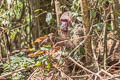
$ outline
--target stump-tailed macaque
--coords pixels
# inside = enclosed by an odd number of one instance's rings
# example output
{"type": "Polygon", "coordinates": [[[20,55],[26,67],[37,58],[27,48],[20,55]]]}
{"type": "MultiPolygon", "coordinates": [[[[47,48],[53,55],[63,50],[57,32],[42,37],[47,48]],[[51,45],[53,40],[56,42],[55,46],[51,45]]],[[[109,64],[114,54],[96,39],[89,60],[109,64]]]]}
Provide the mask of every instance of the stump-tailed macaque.
{"type": "Polygon", "coordinates": [[[78,38],[84,35],[84,30],[82,25],[79,25],[83,23],[76,23],[75,20],[76,22],[75,17],[73,17],[71,12],[70,11],[66,11],[68,12],[64,12],[61,16],[60,19],[60,25],[61,23],[60,28],[60,37],[65,40],[68,39],[66,40],[71,40],[72,45],[75,43],[76,46],[80,40],[80,38],[78,38]],[[72,25],[73,21],[75,23],[76,24],[72,25]]]}
{"type": "Polygon", "coordinates": [[[60,18],[61,30],[63,32],[68,32],[68,28],[72,26],[71,18],[72,14],[70,11],[66,11],[68,12],[64,12],[61,16],[60,18]]]}

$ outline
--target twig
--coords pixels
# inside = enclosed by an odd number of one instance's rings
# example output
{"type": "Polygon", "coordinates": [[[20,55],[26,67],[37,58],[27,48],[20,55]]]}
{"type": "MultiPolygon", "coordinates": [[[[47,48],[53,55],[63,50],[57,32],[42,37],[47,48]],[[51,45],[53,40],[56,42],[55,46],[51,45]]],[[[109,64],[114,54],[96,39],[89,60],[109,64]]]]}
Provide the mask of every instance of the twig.
{"type": "Polygon", "coordinates": [[[111,74],[106,71],[102,69],[100,70],[109,76],[112,77],[112,74],[111,74]]]}
{"type": "Polygon", "coordinates": [[[102,71],[101,70],[97,72],[96,75],[98,75],[94,77],[96,78],[93,80],[97,80],[97,76],[98,77],[101,79],[99,80],[103,80],[103,78],[99,75],[102,71]]]}
{"type": "Polygon", "coordinates": [[[30,80],[35,73],[39,70],[39,66],[38,68],[36,68],[32,74],[31,74],[27,80],[30,80]]]}
{"type": "Polygon", "coordinates": [[[76,65],[88,72],[94,75],[99,77],[100,79],[101,80],[105,80],[99,75],[102,71],[103,72],[109,75],[110,77],[111,75],[109,73],[103,70],[102,70],[97,73],[95,73],[85,67],[81,65],[72,58],[70,57],[67,58],[76,64],[76,65]]]}
{"type": "Polygon", "coordinates": [[[60,14],[63,12],[60,10],[60,2],[56,0],[55,1],[55,7],[57,20],[57,25],[58,27],[60,23],[60,19],[59,21],[60,18],[60,14]]]}
{"type": "Polygon", "coordinates": [[[88,77],[92,74],[86,74],[88,75],[84,75],[74,76],[70,76],[73,78],[83,78],[88,77]]]}
{"type": "Polygon", "coordinates": [[[119,64],[120,64],[120,59],[118,62],[109,67],[106,71],[108,71],[115,66],[119,64]]]}
{"type": "MultiPolygon", "coordinates": [[[[115,75],[111,77],[104,80],[111,80],[117,78],[120,78],[120,75],[115,75]]],[[[116,79],[118,80],[120,79],[116,79]]]]}
{"type": "Polygon", "coordinates": [[[12,72],[10,72],[4,75],[0,76],[0,79],[4,77],[6,77],[18,72],[22,71],[35,66],[36,65],[32,65],[30,66],[25,68],[25,67],[12,72]]]}
{"type": "MultiPolygon", "coordinates": [[[[101,79],[99,80],[110,80],[116,78],[120,78],[120,75],[113,76],[113,75],[102,69],[100,71],[95,74],[101,79]],[[110,78],[104,79],[99,75],[101,72],[102,72],[108,75],[109,77],[110,75],[110,78]]],[[[94,80],[97,80],[97,78],[96,76],[94,80]]]]}
{"type": "MultiPolygon", "coordinates": [[[[57,42],[54,46],[54,47],[59,44],[69,41],[70,40],[62,40],[64,41],[57,42]]],[[[87,37],[90,37],[92,35],[87,35],[89,36],[84,36],[77,38],[80,39],[87,37]]],[[[73,40],[72,38],[71,40],[73,40]]],[[[81,45],[82,45],[82,44],[81,43],[81,45]]]]}
{"type": "Polygon", "coordinates": [[[95,65],[99,72],[100,67],[99,69],[99,66],[98,59],[96,54],[93,42],[93,40],[91,44],[92,44],[93,57],[95,61],[94,60],[95,64],[95,65]]]}
{"type": "Polygon", "coordinates": [[[70,80],[74,80],[72,78],[67,75],[56,66],[54,64],[53,67],[54,67],[63,74],[70,80]]]}
{"type": "Polygon", "coordinates": [[[2,51],[1,46],[1,39],[0,41],[0,60],[1,62],[3,58],[2,57],[2,52],[1,49],[2,51]]]}
{"type": "Polygon", "coordinates": [[[71,56],[73,52],[77,50],[88,38],[89,37],[91,32],[92,32],[92,28],[94,27],[91,26],[89,33],[88,33],[83,41],[79,43],[79,45],[74,48],[69,54],[69,56],[71,56]]]}
{"type": "Polygon", "coordinates": [[[0,3],[0,7],[1,9],[4,4],[5,0],[2,0],[0,3]]]}
{"type": "Polygon", "coordinates": [[[106,21],[108,18],[111,12],[108,13],[107,10],[110,8],[108,7],[104,9],[104,26],[103,31],[104,39],[103,37],[104,47],[104,68],[106,71],[107,61],[106,63],[107,53],[107,33],[108,35],[107,26],[108,22],[106,21]]]}
{"type": "Polygon", "coordinates": [[[72,58],[70,57],[68,57],[68,59],[75,63],[77,65],[81,68],[85,70],[90,73],[95,74],[94,72],[93,72],[81,65],[72,58]]]}
{"type": "Polygon", "coordinates": [[[55,47],[59,44],[63,43],[68,41],[69,40],[66,40],[58,42],[53,46],[55,47]]]}

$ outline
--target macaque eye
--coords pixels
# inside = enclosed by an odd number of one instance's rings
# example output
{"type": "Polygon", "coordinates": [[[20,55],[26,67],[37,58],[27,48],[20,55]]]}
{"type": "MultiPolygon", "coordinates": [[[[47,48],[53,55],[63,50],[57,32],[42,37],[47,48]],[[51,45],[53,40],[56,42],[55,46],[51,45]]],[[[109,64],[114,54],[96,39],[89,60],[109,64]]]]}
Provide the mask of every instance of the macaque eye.
{"type": "Polygon", "coordinates": [[[71,22],[67,19],[61,19],[61,22],[66,22],[68,26],[70,23],[71,22]]]}
{"type": "Polygon", "coordinates": [[[67,19],[61,19],[61,21],[65,22],[69,22],[68,21],[67,19]]]}

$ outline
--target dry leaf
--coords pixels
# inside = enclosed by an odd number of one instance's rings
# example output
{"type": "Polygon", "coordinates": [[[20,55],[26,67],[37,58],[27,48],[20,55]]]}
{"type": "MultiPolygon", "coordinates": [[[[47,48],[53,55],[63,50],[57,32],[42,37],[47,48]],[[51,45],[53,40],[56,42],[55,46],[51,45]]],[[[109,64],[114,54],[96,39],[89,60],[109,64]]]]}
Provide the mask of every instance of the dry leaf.
{"type": "Polygon", "coordinates": [[[61,47],[60,46],[56,46],[53,50],[52,48],[51,55],[52,55],[58,51],[59,51],[61,47]]]}
{"type": "Polygon", "coordinates": [[[41,51],[33,53],[28,54],[29,57],[32,57],[43,56],[48,53],[46,52],[48,51],[45,51],[41,50],[41,51]]]}
{"type": "Polygon", "coordinates": [[[52,37],[54,33],[52,33],[48,34],[49,38],[51,35],[52,37]]]}
{"type": "Polygon", "coordinates": [[[53,36],[53,33],[49,33],[51,34],[45,35],[42,37],[37,38],[34,42],[34,43],[38,42],[38,43],[48,38],[49,37],[53,36]]]}
{"type": "Polygon", "coordinates": [[[35,57],[35,54],[34,53],[30,53],[29,55],[28,53],[28,57],[35,57]]]}
{"type": "Polygon", "coordinates": [[[37,38],[34,42],[34,43],[38,42],[38,43],[46,39],[47,37],[48,39],[48,35],[45,35],[45,36],[37,38]]]}

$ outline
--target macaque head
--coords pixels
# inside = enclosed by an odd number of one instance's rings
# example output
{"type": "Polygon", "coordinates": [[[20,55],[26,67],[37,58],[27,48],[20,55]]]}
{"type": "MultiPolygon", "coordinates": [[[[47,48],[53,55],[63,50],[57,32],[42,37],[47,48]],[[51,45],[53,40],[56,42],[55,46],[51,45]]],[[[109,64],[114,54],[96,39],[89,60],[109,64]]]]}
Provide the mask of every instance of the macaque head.
{"type": "Polygon", "coordinates": [[[68,28],[71,27],[71,20],[70,16],[71,18],[71,13],[69,12],[65,12],[65,14],[64,12],[60,18],[61,30],[63,32],[68,32],[68,28]]]}
{"type": "Polygon", "coordinates": [[[67,32],[69,27],[70,27],[70,23],[71,24],[69,20],[67,19],[61,19],[61,29],[63,32],[67,32]]]}

